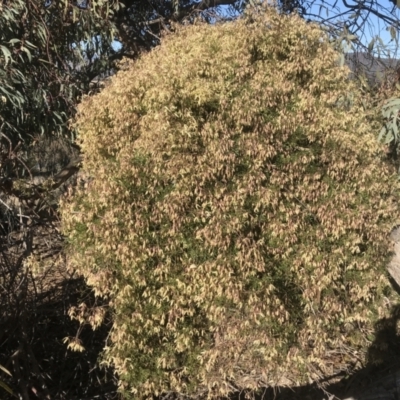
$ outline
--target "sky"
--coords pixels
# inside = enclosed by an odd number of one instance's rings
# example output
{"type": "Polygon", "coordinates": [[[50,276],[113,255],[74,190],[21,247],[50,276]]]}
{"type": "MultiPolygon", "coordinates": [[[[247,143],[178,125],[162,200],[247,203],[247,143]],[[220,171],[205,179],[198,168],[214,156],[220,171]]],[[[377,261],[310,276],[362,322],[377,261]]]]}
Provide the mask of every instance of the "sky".
{"type": "MultiPolygon", "coordinates": [[[[380,37],[390,53],[391,57],[400,58],[400,51],[397,51],[397,57],[396,56],[396,42],[391,39],[391,34],[387,29],[387,25],[379,18],[371,13],[368,15],[365,13],[368,22],[363,30],[364,36],[360,38],[362,43],[367,47],[373,38],[380,36],[380,37]]],[[[328,8],[329,12],[328,18],[342,13],[348,10],[344,5],[342,0],[333,1],[331,0],[320,0],[314,2],[315,4],[311,9],[312,13],[326,17],[326,9],[319,7],[324,4],[328,8]]],[[[400,20],[400,10],[387,0],[369,0],[364,2],[365,4],[369,4],[373,3],[373,9],[378,12],[389,16],[398,20],[400,20]],[[390,13],[393,9],[393,14],[390,13]]],[[[352,0],[344,0],[351,5],[357,5],[356,1],[352,0]]],[[[350,13],[342,17],[342,21],[348,19],[351,14],[350,13]]],[[[377,52],[377,47],[373,49],[377,52]]],[[[379,46],[379,41],[376,42],[379,46]]]]}

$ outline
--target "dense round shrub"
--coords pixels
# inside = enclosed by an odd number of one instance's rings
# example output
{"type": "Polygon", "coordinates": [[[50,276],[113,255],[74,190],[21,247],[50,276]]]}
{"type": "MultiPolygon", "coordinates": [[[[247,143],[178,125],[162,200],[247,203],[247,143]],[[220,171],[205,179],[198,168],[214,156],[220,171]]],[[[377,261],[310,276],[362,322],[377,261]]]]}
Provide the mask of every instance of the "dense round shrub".
{"type": "Polygon", "coordinates": [[[398,185],[391,170],[379,159],[381,150],[365,114],[357,87],[347,79],[350,70],[337,64],[338,57],[321,30],[295,16],[281,16],[271,7],[248,10],[246,16],[233,23],[184,27],[165,37],[162,45],[118,73],[102,93],[83,99],[76,122],[84,155],[83,170],[93,178],[88,187],[77,191],[62,207],[64,230],[68,240],[70,264],[92,285],[97,295],[108,299],[113,325],[103,360],[115,366],[125,398],[142,397],[173,392],[193,396],[206,392],[211,396],[223,395],[233,390],[294,382],[307,382],[318,368],[329,373],[333,353],[343,366],[352,364],[353,350],[365,346],[375,320],[384,314],[383,293],[389,285],[384,271],[389,247],[387,236],[395,216],[398,185]]]}

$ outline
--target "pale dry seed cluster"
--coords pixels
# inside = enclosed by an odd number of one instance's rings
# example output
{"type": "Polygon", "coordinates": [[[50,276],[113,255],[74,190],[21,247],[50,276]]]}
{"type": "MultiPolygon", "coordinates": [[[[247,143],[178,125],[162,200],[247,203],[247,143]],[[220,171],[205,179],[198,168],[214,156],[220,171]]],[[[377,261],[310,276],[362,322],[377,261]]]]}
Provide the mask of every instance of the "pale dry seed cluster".
{"type": "Polygon", "coordinates": [[[193,396],[206,392],[210,397],[229,393],[233,390],[286,383],[303,383],[315,378],[314,370],[330,371],[330,355],[342,348],[356,349],[366,344],[366,333],[371,332],[374,320],[384,313],[381,291],[389,285],[384,271],[389,249],[387,234],[395,217],[398,186],[391,171],[379,158],[380,150],[362,107],[361,97],[354,83],[348,82],[349,69],[337,67],[337,56],[317,25],[307,24],[296,16],[281,16],[269,8],[247,11],[247,16],[233,23],[184,27],[164,39],[163,44],[119,73],[102,92],[81,102],[77,124],[84,156],[84,169],[93,179],[88,189],[79,191],[62,205],[63,225],[70,244],[69,256],[71,265],[84,275],[98,296],[108,297],[114,323],[103,361],[115,365],[123,394],[140,398],[172,392],[193,396]]]}

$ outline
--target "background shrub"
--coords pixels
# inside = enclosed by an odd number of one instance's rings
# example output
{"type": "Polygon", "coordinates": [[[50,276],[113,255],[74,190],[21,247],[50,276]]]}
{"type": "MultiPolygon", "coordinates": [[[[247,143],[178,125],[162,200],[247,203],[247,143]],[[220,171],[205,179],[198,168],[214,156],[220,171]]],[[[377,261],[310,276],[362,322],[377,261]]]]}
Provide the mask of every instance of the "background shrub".
{"type": "Polygon", "coordinates": [[[120,71],[104,91],[82,102],[76,124],[84,157],[83,168],[93,178],[88,188],[79,190],[62,207],[64,231],[68,238],[70,264],[84,276],[97,295],[107,299],[113,316],[113,327],[104,354],[104,362],[114,365],[120,379],[120,388],[127,398],[136,393],[138,398],[172,392],[194,396],[206,392],[211,396],[224,395],[233,390],[316,379],[315,367],[329,374],[333,353],[347,367],[354,361],[354,350],[365,345],[374,321],[385,312],[382,293],[388,286],[385,269],[389,244],[386,236],[397,214],[396,202],[398,187],[392,170],[380,160],[380,146],[367,119],[357,87],[347,79],[349,68],[337,66],[337,55],[318,26],[306,23],[296,16],[282,16],[269,7],[249,10],[244,18],[232,23],[181,28],[164,38],[163,44],[120,71]]]}

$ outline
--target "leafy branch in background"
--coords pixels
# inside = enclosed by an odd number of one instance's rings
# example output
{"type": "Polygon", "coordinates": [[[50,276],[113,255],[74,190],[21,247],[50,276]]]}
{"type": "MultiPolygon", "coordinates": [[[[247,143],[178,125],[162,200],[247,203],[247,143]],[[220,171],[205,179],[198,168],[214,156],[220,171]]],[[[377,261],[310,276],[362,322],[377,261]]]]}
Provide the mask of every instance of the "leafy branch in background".
{"type": "Polygon", "coordinates": [[[377,137],[388,147],[388,155],[397,160],[400,141],[399,128],[400,92],[396,85],[400,77],[399,65],[395,61],[398,56],[398,33],[400,26],[399,13],[399,2],[395,0],[384,2],[373,0],[343,0],[343,4],[339,7],[337,1],[333,2],[310,0],[278,0],[282,10],[297,11],[306,21],[316,21],[328,34],[335,47],[343,53],[339,61],[342,66],[346,60],[346,53],[352,53],[357,60],[357,53],[362,55],[361,59],[368,60],[364,63],[353,63],[353,76],[359,79],[361,84],[374,98],[374,104],[369,104],[375,109],[370,111],[375,114],[374,118],[381,124],[377,129],[377,137]],[[390,34],[390,43],[385,43],[380,32],[384,29],[390,34]]]}
{"type": "Polygon", "coordinates": [[[382,115],[386,122],[382,128],[379,135],[378,139],[384,142],[384,144],[389,144],[393,142],[397,144],[399,143],[399,129],[398,125],[399,121],[400,99],[396,98],[391,98],[382,108],[382,115]]]}
{"type": "MultiPolygon", "coordinates": [[[[399,116],[400,106],[400,97],[392,97],[382,106],[382,110],[383,126],[380,131],[378,138],[379,141],[383,142],[387,146],[388,150],[388,154],[395,160],[397,160],[399,151],[400,139],[399,128],[400,120],[399,116]]],[[[400,174],[400,168],[399,171],[400,174]]]]}
{"type": "Polygon", "coordinates": [[[0,117],[1,135],[15,146],[20,142],[27,146],[39,135],[71,135],[67,120],[74,115],[74,108],[81,95],[89,90],[90,72],[97,73],[93,71],[96,58],[109,55],[115,28],[102,10],[87,12],[81,10],[67,1],[61,1],[46,9],[42,1],[34,0],[17,0],[12,2],[1,3],[0,22],[0,92],[2,101],[0,103],[0,117]],[[92,40],[95,32],[97,40],[92,40]]]}
{"type": "MultiPolygon", "coordinates": [[[[375,32],[382,29],[382,25],[386,30],[390,32],[393,42],[397,45],[396,35],[400,25],[398,16],[399,10],[396,5],[391,5],[390,2],[381,2],[374,0],[343,0],[343,4],[339,6],[337,1],[333,2],[324,0],[320,1],[312,0],[279,0],[278,2],[282,10],[292,12],[296,11],[303,18],[308,21],[315,21],[333,37],[337,37],[343,34],[353,35],[354,39],[353,48],[359,51],[374,51],[379,55],[387,51],[379,32],[375,32]],[[372,21],[372,17],[375,17],[375,22],[372,21]],[[372,37],[372,40],[366,39],[372,37]]],[[[395,4],[394,0],[390,1],[395,4]]]]}

